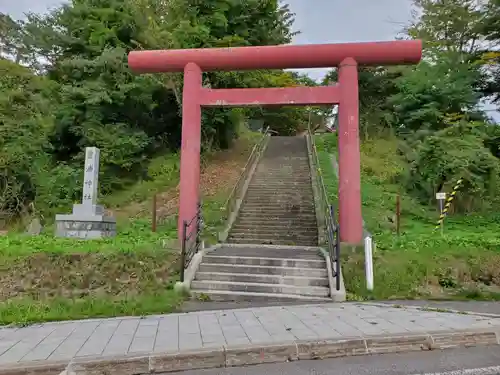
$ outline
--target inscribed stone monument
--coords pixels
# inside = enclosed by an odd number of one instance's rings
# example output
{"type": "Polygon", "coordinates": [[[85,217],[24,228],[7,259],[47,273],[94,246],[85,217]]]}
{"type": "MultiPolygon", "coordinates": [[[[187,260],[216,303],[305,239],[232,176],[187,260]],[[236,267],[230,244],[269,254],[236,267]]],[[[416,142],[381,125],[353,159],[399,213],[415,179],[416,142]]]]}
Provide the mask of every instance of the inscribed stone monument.
{"type": "Polygon", "coordinates": [[[82,203],[73,205],[73,214],[56,215],[56,236],[61,237],[70,237],[88,239],[111,237],[116,235],[116,222],[115,218],[105,215],[104,207],[97,204],[98,179],[99,171],[99,149],[95,147],[87,147],[85,155],[84,178],[83,186],[82,203]]]}

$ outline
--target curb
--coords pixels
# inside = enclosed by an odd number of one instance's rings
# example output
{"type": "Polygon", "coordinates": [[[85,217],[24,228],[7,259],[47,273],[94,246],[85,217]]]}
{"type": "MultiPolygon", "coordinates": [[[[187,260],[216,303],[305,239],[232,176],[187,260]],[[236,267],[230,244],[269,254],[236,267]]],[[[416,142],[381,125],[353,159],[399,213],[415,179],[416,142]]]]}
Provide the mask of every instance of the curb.
{"type": "Polygon", "coordinates": [[[279,344],[232,346],[173,353],[99,358],[93,357],[81,357],[70,362],[52,361],[40,361],[0,367],[0,375],[125,375],[163,373],[199,369],[255,365],[265,363],[281,363],[293,361],[376,354],[439,350],[463,347],[494,345],[500,345],[500,329],[496,330],[480,330],[446,331],[419,334],[375,336],[370,336],[354,338],[317,340],[302,340],[279,344]]]}

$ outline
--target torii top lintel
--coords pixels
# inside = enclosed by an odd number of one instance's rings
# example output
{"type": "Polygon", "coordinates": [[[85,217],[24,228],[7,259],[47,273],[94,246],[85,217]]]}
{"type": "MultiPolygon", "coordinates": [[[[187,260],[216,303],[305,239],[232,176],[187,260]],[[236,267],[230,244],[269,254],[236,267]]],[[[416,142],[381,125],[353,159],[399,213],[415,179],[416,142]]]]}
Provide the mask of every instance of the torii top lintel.
{"type": "Polygon", "coordinates": [[[421,59],[422,53],[422,42],[418,40],[401,40],[397,41],[352,43],[332,44],[298,45],[256,46],[248,47],[218,48],[136,51],[130,52],[128,58],[129,68],[138,73],[182,72],[188,63],[195,63],[204,71],[220,71],[266,69],[328,68],[338,66],[345,58],[353,58],[359,65],[370,66],[412,64],[418,63],[421,59]]]}

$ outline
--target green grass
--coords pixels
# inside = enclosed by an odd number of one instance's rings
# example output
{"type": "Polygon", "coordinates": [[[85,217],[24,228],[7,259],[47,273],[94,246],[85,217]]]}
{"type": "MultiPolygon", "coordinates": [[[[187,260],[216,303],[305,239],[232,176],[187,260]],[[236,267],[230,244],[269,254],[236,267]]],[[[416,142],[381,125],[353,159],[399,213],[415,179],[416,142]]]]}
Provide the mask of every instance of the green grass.
{"type": "MultiPolygon", "coordinates": [[[[177,237],[177,218],[175,214],[160,221],[155,233],[151,232],[150,204],[153,194],[171,189],[178,184],[178,154],[155,159],[149,169],[150,180],[139,182],[126,191],[122,191],[102,199],[107,206],[121,208],[117,224],[117,237],[92,241],[53,237],[53,227],[48,226],[40,236],[29,236],[22,233],[10,233],[0,238],[0,324],[26,324],[37,322],[88,318],[169,313],[177,310],[186,297],[175,292],[173,287],[179,276],[179,249],[177,237]]],[[[223,206],[232,187],[224,177],[223,171],[218,174],[222,183],[214,188],[203,200],[204,240],[214,244],[225,220],[223,206]]],[[[231,160],[235,157],[244,158],[260,135],[252,133],[243,133],[243,142],[249,145],[235,151],[238,155],[233,155],[231,150],[225,151],[223,156],[231,160]]],[[[204,155],[203,162],[217,167],[221,152],[204,155]]]]}
{"type": "Polygon", "coordinates": [[[180,165],[180,161],[179,154],[168,154],[157,157],[151,161],[148,167],[148,172],[149,180],[142,180],[124,190],[102,198],[102,204],[111,207],[119,207],[132,202],[141,202],[150,199],[154,193],[164,191],[176,185],[179,181],[180,165]]]}
{"type": "MultiPolygon", "coordinates": [[[[500,299],[500,214],[452,216],[445,220],[444,234],[434,230],[438,216],[437,209],[421,205],[397,183],[399,174],[407,167],[396,151],[397,141],[380,139],[364,142],[361,147],[362,173],[362,193],[363,215],[368,230],[373,234],[376,245],[374,260],[375,289],[372,293],[365,289],[364,256],[359,254],[342,254],[344,279],[351,299],[382,299],[415,298],[440,299],[500,299]],[[401,236],[396,235],[395,220],[396,197],[399,193],[401,198],[401,236]]],[[[338,183],[331,167],[329,153],[337,154],[335,135],[316,136],[320,162],[330,198],[336,204],[338,183]]]]}

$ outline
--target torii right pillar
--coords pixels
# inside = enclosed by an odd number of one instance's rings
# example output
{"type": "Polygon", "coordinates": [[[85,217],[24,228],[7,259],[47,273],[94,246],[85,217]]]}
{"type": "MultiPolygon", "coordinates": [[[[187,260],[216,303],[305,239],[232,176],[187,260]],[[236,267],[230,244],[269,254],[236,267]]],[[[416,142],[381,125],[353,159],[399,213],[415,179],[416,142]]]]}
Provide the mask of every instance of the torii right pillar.
{"type": "Polygon", "coordinates": [[[359,113],[358,65],[355,59],[349,57],[343,60],[338,66],[338,83],[340,92],[338,114],[339,118],[338,135],[339,183],[339,210],[340,236],[343,241],[352,244],[361,243],[363,239],[362,214],[361,210],[360,171],[359,113]]]}

